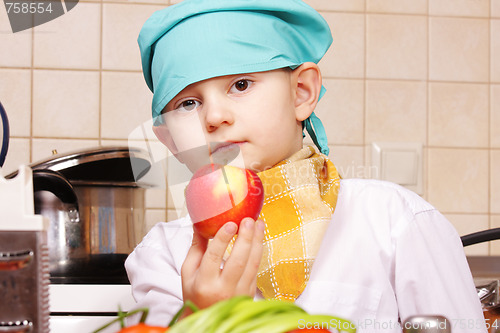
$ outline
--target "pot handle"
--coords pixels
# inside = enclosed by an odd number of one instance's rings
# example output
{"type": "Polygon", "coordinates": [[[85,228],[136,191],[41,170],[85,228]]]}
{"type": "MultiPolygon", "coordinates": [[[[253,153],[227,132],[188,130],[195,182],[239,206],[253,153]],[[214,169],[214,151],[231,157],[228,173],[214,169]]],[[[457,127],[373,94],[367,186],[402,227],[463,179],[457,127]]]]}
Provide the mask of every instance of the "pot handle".
{"type": "Polygon", "coordinates": [[[2,167],[5,161],[6,156],[7,154],[9,143],[10,132],[9,128],[9,124],[7,114],[3,106],[0,101],[0,116],[2,121],[3,131],[3,135],[2,144],[0,152],[0,167],[2,167]]]}
{"type": "Polygon", "coordinates": [[[59,172],[53,170],[47,169],[34,169],[33,172],[33,176],[34,192],[43,191],[43,190],[51,192],[55,195],[64,203],[68,204],[73,205],[78,209],[78,202],[76,194],[72,185],[66,178],[66,177],[59,172]]]}
{"type": "Polygon", "coordinates": [[[461,236],[461,240],[464,247],[467,246],[479,243],[500,239],[500,228],[492,228],[494,229],[490,229],[473,233],[467,235],[461,236]]]}

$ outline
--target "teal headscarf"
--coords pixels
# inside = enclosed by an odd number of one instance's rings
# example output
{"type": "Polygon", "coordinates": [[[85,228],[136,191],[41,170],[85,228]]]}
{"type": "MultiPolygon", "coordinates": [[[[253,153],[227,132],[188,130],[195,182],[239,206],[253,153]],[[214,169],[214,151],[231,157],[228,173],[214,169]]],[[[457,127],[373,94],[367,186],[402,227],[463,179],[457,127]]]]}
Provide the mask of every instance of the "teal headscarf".
{"type": "MultiPolygon", "coordinates": [[[[154,93],[152,107],[153,118],[158,119],[167,103],[190,84],[218,76],[267,71],[286,67],[295,68],[306,62],[318,63],[333,42],[328,24],[318,12],[300,0],[185,0],[180,3],[156,12],[146,21],[138,37],[144,77],[150,89],[154,93]]],[[[314,113],[302,123],[309,133],[314,142],[323,153],[328,154],[328,144],[323,125],[314,113]]]]}

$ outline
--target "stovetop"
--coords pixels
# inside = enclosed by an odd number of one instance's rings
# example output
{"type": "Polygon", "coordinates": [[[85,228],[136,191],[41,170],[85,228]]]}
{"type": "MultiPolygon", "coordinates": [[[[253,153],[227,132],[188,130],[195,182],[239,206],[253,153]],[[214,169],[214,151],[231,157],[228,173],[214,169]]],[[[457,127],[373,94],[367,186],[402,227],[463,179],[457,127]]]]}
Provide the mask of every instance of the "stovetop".
{"type": "Polygon", "coordinates": [[[50,282],[53,284],[116,284],[120,285],[129,283],[124,264],[128,254],[99,254],[97,255],[91,255],[81,258],[73,258],[67,261],[53,262],[50,267],[50,282]]]}

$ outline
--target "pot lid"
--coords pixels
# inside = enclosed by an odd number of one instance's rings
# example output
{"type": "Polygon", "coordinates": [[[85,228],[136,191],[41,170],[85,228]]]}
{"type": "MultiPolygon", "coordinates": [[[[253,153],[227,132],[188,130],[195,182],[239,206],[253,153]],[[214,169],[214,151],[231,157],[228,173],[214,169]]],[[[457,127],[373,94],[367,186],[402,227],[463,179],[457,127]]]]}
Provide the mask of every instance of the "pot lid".
{"type": "Polygon", "coordinates": [[[99,147],[76,151],[64,154],[56,154],[44,160],[34,163],[29,166],[33,169],[48,169],[61,172],[72,184],[87,185],[134,185],[150,170],[151,166],[149,155],[146,151],[139,148],[123,146],[112,146],[108,147],[99,147]]]}

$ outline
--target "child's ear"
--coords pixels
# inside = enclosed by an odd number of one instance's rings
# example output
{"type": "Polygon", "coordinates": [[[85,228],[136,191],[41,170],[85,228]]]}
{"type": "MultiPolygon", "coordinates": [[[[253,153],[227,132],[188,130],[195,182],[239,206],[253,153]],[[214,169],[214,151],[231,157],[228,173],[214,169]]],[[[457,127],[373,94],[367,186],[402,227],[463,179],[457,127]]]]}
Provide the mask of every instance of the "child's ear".
{"type": "Polygon", "coordinates": [[[183,163],[179,157],[178,154],[179,152],[177,147],[167,126],[165,125],[162,125],[158,126],[153,126],[152,128],[154,133],[159,140],[169,149],[172,154],[176,155],[180,162],[183,163]]]}
{"type": "Polygon", "coordinates": [[[322,78],[321,73],[317,64],[310,62],[306,62],[292,71],[292,83],[295,90],[295,102],[296,118],[298,121],[302,121],[308,118],[314,110],[318,102],[322,85],[322,78]]]}

